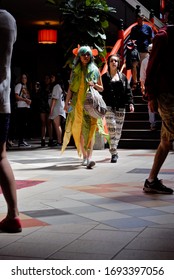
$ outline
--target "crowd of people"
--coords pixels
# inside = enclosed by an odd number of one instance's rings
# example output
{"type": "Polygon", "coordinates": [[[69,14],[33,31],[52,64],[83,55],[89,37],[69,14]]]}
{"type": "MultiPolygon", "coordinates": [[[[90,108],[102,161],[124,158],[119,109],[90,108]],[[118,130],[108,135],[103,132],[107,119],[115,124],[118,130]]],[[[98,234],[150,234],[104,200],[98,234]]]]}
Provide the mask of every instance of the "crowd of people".
{"type": "MultiPolygon", "coordinates": [[[[62,154],[67,146],[72,135],[79,156],[83,157],[82,164],[91,170],[95,165],[92,155],[96,131],[99,124],[98,119],[91,116],[84,110],[84,104],[87,93],[90,87],[94,87],[102,95],[107,107],[106,117],[105,115],[109,138],[109,149],[111,156],[111,163],[117,163],[118,155],[117,147],[120,139],[126,111],[126,104],[128,104],[130,112],[134,112],[134,106],[132,89],[126,77],[120,70],[120,58],[118,54],[114,54],[108,57],[107,65],[108,69],[106,73],[101,76],[99,69],[96,65],[93,57],[98,54],[97,49],[92,49],[88,46],[78,46],[73,52],[75,56],[69,82],[69,87],[66,93],[61,77],[57,74],[45,75],[43,82],[38,81],[31,84],[27,73],[22,73],[20,79],[14,86],[14,98],[12,99],[16,105],[15,110],[10,103],[10,87],[11,75],[10,71],[13,46],[16,39],[17,32],[15,19],[6,11],[0,9],[0,34],[3,39],[0,46],[0,57],[2,62],[0,74],[0,175],[0,183],[2,191],[7,203],[8,210],[7,215],[0,223],[0,230],[8,232],[20,232],[22,229],[17,204],[15,181],[13,172],[7,158],[6,147],[6,143],[13,141],[12,128],[10,128],[10,118],[11,108],[16,111],[16,127],[18,143],[19,147],[24,146],[28,147],[29,145],[25,140],[26,136],[31,137],[32,125],[36,123],[35,118],[40,122],[40,135],[42,148],[46,145],[46,137],[47,131],[49,137],[48,146],[56,145],[61,147],[62,154]],[[56,139],[54,143],[53,130],[54,128],[56,139]]],[[[155,156],[153,165],[149,175],[144,184],[144,192],[152,193],[169,194],[173,194],[173,189],[166,187],[158,177],[159,172],[171,148],[171,144],[174,139],[174,102],[172,68],[174,40],[174,8],[167,10],[168,22],[155,36],[150,28],[143,23],[143,16],[138,14],[137,19],[138,24],[132,28],[130,37],[132,42],[136,42],[139,57],[135,65],[141,68],[145,58],[145,78],[141,73],[140,80],[142,81],[143,91],[148,100],[148,104],[149,112],[153,114],[158,110],[162,120],[161,136],[161,140],[155,156]],[[150,51],[149,46],[152,42],[153,38],[153,44],[150,51]],[[155,108],[157,103],[158,109],[155,108]]],[[[133,87],[137,79],[136,75],[134,77],[133,87]]]]}
{"type": "Polygon", "coordinates": [[[30,147],[26,140],[27,139],[31,139],[35,137],[40,137],[40,141],[41,147],[45,147],[46,144],[51,147],[56,145],[61,146],[62,143],[64,126],[66,118],[66,114],[64,110],[64,102],[66,94],[63,82],[61,77],[59,73],[46,74],[43,79],[43,81],[37,81],[31,82],[29,77],[27,73],[22,73],[18,80],[11,88],[11,106],[13,109],[13,113],[11,116],[11,122],[7,144],[7,149],[14,145],[14,141],[18,141],[18,147],[30,147]],[[48,136],[48,143],[46,143],[46,136],[48,136]]]}

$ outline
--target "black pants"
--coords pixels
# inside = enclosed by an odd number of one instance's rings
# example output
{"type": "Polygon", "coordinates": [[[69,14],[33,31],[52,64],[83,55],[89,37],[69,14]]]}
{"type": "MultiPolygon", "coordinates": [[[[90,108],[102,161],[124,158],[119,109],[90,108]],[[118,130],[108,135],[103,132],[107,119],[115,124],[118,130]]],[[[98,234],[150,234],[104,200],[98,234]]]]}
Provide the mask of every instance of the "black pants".
{"type": "Polygon", "coordinates": [[[16,109],[17,115],[17,125],[18,141],[20,142],[24,141],[24,138],[29,135],[29,131],[30,129],[29,125],[30,121],[30,108],[18,108],[16,109]]]}

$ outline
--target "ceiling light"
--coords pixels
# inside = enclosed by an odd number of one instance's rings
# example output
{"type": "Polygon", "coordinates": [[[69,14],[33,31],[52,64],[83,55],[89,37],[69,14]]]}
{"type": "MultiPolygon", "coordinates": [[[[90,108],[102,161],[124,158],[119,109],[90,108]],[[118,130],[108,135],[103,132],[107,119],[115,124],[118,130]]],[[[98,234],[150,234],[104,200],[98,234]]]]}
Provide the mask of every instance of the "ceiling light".
{"type": "Polygon", "coordinates": [[[42,29],[38,31],[38,43],[43,44],[56,44],[57,42],[57,30],[45,28],[46,29],[42,29]]]}

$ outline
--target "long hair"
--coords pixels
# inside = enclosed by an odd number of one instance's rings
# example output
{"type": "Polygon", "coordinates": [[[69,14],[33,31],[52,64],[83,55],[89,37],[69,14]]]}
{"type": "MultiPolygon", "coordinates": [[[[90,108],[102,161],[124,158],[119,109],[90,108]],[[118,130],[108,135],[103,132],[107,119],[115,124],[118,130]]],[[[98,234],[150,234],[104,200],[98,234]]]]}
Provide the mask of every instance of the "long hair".
{"type": "Polygon", "coordinates": [[[83,69],[81,61],[80,56],[84,54],[89,53],[90,57],[89,63],[86,66],[85,77],[85,81],[87,82],[92,81],[96,84],[99,76],[99,70],[95,63],[94,64],[94,60],[91,48],[88,46],[83,46],[79,48],[77,55],[74,60],[71,78],[70,79],[71,89],[73,92],[77,92],[79,88],[81,76],[83,69]]]}
{"type": "Polygon", "coordinates": [[[113,54],[109,56],[107,60],[108,70],[109,74],[110,72],[110,61],[112,57],[116,57],[118,60],[118,64],[117,69],[120,70],[121,62],[120,55],[118,54],[113,54]]]}
{"type": "Polygon", "coordinates": [[[74,60],[73,63],[73,68],[77,66],[77,64],[79,64],[81,60],[80,61],[80,56],[85,55],[83,54],[89,53],[90,55],[90,59],[89,63],[94,62],[94,60],[91,49],[89,46],[81,46],[78,51],[77,55],[74,60]]]}

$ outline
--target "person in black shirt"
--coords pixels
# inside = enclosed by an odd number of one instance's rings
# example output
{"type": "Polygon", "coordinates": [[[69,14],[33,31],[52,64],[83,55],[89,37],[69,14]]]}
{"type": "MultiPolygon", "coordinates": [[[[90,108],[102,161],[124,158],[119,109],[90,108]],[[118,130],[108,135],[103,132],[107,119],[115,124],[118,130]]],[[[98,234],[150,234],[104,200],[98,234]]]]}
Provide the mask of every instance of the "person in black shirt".
{"type": "Polygon", "coordinates": [[[104,90],[101,94],[102,94],[104,100],[107,106],[107,112],[105,116],[109,135],[110,137],[110,143],[111,162],[116,164],[118,157],[117,148],[119,141],[121,137],[122,129],[125,117],[125,107],[128,103],[130,112],[134,112],[133,97],[131,89],[126,76],[119,71],[120,65],[120,59],[119,55],[115,54],[108,57],[108,71],[102,75],[102,79],[104,90]]]}

